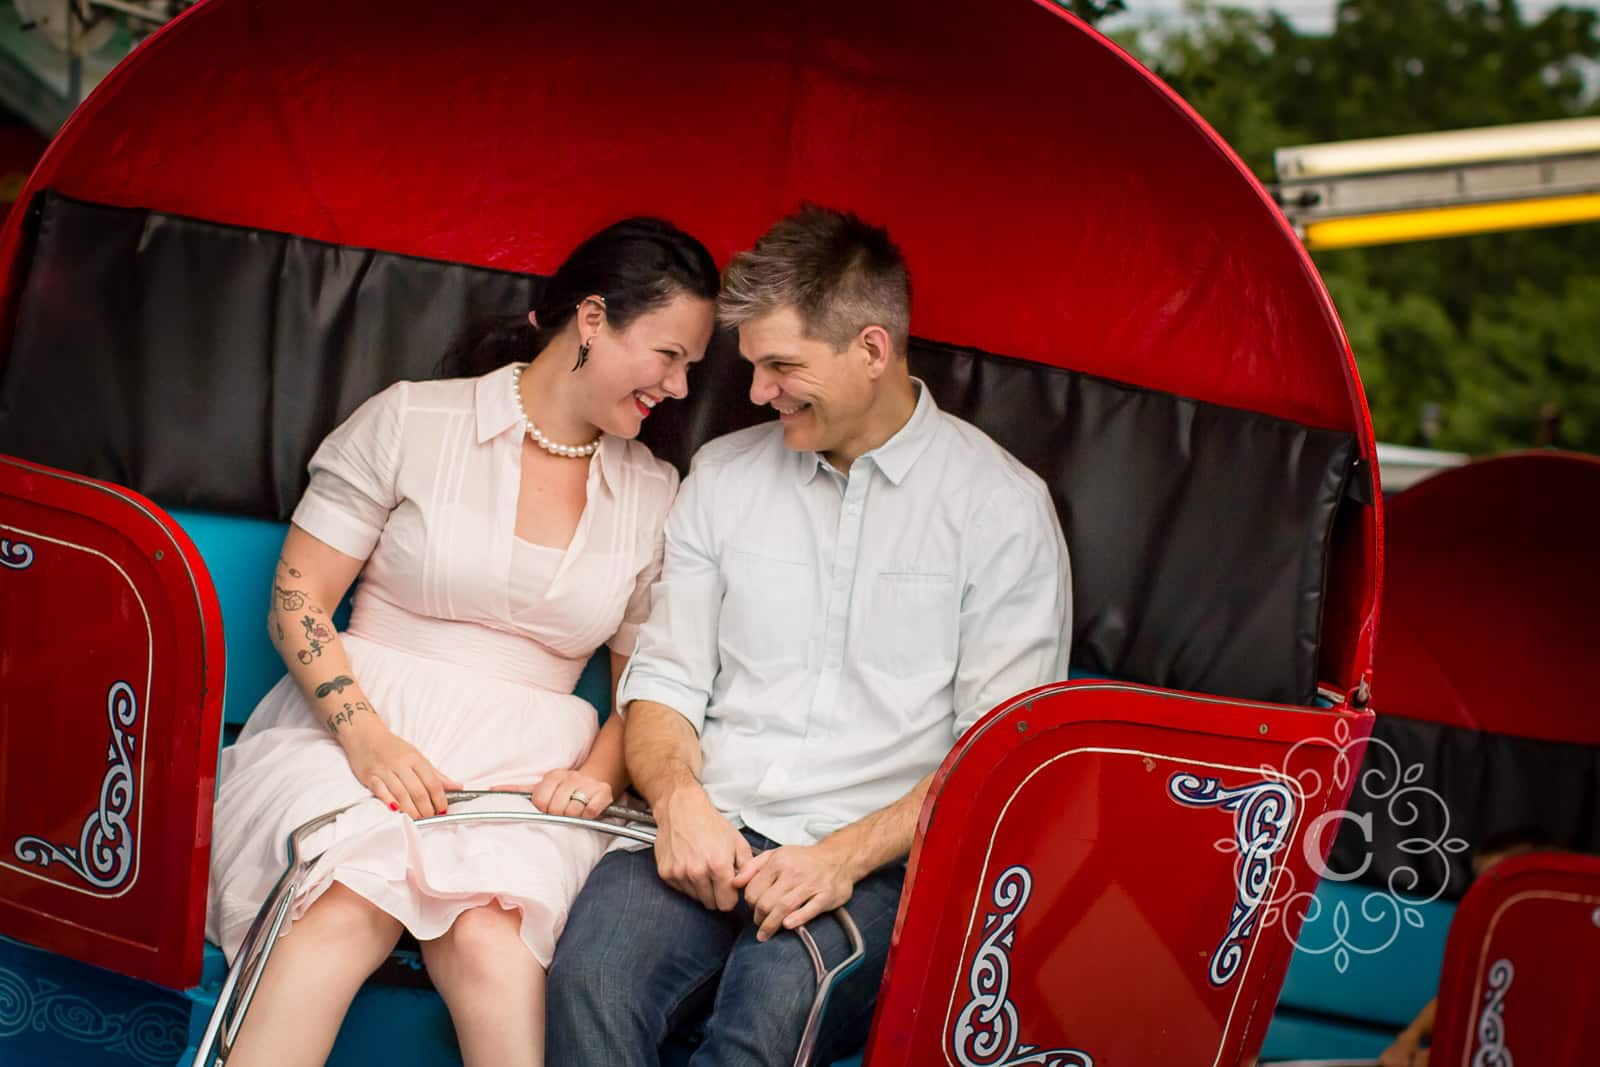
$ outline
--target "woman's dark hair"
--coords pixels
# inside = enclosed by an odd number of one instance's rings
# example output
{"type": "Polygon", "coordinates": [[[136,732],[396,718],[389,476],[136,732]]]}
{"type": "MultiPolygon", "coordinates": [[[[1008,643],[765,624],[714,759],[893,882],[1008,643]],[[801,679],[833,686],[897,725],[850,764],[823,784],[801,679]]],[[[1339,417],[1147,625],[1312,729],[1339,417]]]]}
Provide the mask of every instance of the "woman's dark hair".
{"type": "Polygon", "coordinates": [[[439,366],[443,377],[475,377],[510,362],[531,360],[555,336],[565,329],[584,299],[594,294],[605,298],[607,322],[615,330],[623,330],[642,314],[663,306],[682,293],[714,301],[719,291],[719,276],[714,260],[700,241],[662,219],[636,216],[613,224],[584,240],[544,284],[534,304],[540,328],[535,329],[524,314],[491,317],[473,324],[449,346],[439,366]]]}

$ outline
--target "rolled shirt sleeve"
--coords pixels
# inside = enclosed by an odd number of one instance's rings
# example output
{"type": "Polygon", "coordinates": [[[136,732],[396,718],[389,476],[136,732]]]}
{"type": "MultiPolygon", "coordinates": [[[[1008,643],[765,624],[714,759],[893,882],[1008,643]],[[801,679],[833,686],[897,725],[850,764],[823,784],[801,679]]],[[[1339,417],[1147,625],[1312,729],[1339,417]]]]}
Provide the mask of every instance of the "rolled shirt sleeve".
{"type": "Polygon", "coordinates": [[[650,589],[648,618],[639,629],[633,655],[620,682],[617,704],[624,714],[630,701],[647,700],[673,708],[687,719],[698,734],[703,730],[710,697],[719,666],[718,625],[724,589],[713,520],[715,481],[720,465],[708,468],[696,462],[684,482],[666,522],[660,577],[650,589]]]}
{"type": "Polygon", "coordinates": [[[310,482],[291,519],[294,524],[329,546],[358,560],[370,557],[392,510],[399,504],[397,485],[406,398],[404,382],[393,385],[367,400],[322,442],[309,462],[310,482]]]}
{"type": "Polygon", "coordinates": [[[1056,512],[1042,483],[1000,489],[989,496],[975,516],[974,536],[968,539],[967,583],[962,593],[959,615],[959,651],[954,687],[954,733],[957,738],[993,707],[1023,691],[1066,677],[1072,628],[1070,559],[1056,512]]]}

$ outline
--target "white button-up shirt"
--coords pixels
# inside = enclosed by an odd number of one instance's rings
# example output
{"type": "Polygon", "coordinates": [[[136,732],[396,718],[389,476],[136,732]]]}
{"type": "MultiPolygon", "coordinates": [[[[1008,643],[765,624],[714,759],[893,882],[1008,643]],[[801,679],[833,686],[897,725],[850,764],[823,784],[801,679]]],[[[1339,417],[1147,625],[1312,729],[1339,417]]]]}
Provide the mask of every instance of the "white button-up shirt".
{"type": "Polygon", "coordinates": [[[1065,677],[1071,629],[1069,560],[1056,513],[1043,481],[977,429],[939,410],[919,381],[918,403],[904,428],[841,474],[816,453],[785,449],[781,426],[771,422],[719,438],[700,449],[667,522],[664,570],[619,692],[619,705],[646,699],[678,710],[701,735],[703,784],[711,800],[731,820],[785,844],[809,844],[898,800],[939,764],[959,735],[993,706],[1026,689],[1065,677]]]}

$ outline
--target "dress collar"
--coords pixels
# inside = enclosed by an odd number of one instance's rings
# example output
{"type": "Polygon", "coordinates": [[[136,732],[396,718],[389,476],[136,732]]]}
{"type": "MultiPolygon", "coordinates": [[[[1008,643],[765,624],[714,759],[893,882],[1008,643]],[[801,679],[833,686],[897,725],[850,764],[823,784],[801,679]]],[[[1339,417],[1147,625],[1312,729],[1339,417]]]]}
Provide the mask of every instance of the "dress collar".
{"type": "MultiPolygon", "coordinates": [[[[477,440],[481,444],[514,430],[519,437],[524,433],[522,416],[512,394],[512,375],[515,364],[508,364],[476,379],[474,390],[477,440]]],[[[626,441],[609,434],[602,434],[595,456],[602,477],[614,492],[617,487],[616,477],[620,470],[626,441]]]]}

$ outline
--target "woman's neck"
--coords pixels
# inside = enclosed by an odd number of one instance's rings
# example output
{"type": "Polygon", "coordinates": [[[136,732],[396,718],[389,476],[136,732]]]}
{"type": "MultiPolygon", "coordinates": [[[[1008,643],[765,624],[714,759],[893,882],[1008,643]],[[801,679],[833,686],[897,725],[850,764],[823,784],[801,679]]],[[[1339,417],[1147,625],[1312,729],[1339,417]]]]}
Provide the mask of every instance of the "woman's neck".
{"type": "Polygon", "coordinates": [[[520,376],[519,387],[524,412],[548,439],[561,444],[580,445],[591,442],[600,431],[581,414],[581,388],[571,367],[576,357],[576,338],[565,331],[539,353],[520,376]]]}

